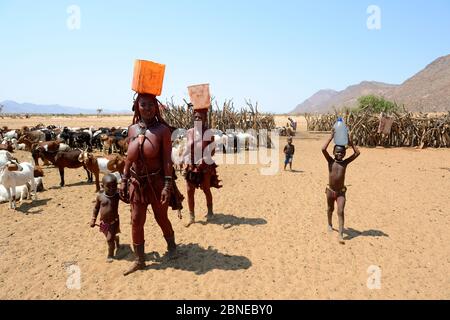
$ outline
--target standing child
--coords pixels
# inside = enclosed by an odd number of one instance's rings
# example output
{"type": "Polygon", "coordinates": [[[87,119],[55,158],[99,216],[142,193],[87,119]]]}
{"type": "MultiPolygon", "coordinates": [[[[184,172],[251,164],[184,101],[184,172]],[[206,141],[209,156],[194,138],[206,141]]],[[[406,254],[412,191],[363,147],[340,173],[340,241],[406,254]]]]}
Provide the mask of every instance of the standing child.
{"type": "Polygon", "coordinates": [[[334,209],[334,202],[336,202],[338,207],[337,211],[339,223],[339,243],[344,244],[343,232],[344,230],[344,211],[346,200],[346,193],[347,189],[345,185],[345,176],[347,165],[357,158],[360,154],[359,150],[354,146],[349,135],[348,138],[349,144],[353,149],[354,153],[348,158],[344,160],[346,152],[345,146],[335,145],[333,150],[334,160],[328,153],[327,149],[336,132],[333,129],[330,137],[326,143],[322,148],[322,152],[328,162],[329,182],[325,192],[326,193],[328,209],[327,213],[328,217],[328,230],[332,232],[332,216],[334,209]]]}
{"type": "Polygon", "coordinates": [[[120,233],[120,227],[118,210],[119,196],[117,185],[117,180],[115,176],[111,174],[107,174],[102,178],[102,183],[104,190],[98,194],[93,212],[93,216],[90,225],[91,229],[96,225],[95,222],[100,211],[100,231],[105,234],[108,246],[108,251],[107,262],[112,262],[114,257],[114,251],[116,246],[116,256],[119,249],[119,236],[116,234],[120,233]]]}
{"type": "Polygon", "coordinates": [[[292,143],[292,137],[288,137],[287,142],[289,143],[284,147],[285,159],[284,166],[284,170],[286,170],[287,163],[290,167],[290,171],[292,171],[292,164],[293,156],[295,152],[295,147],[292,143]]]}

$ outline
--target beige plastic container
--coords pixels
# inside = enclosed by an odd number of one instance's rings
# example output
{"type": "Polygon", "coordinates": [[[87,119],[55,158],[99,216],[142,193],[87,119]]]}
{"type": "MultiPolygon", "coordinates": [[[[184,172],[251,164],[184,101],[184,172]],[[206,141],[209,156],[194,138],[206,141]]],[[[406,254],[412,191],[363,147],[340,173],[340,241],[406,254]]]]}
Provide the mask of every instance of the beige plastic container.
{"type": "Polygon", "coordinates": [[[188,89],[191,102],[194,106],[194,110],[200,110],[209,109],[211,104],[211,101],[209,88],[209,84],[198,84],[200,85],[196,85],[188,86],[188,89]]]}
{"type": "Polygon", "coordinates": [[[162,89],[165,70],[165,65],[156,63],[151,61],[141,60],[136,60],[134,66],[134,72],[132,86],[132,90],[138,93],[142,93],[151,94],[157,96],[161,95],[162,89]]]}

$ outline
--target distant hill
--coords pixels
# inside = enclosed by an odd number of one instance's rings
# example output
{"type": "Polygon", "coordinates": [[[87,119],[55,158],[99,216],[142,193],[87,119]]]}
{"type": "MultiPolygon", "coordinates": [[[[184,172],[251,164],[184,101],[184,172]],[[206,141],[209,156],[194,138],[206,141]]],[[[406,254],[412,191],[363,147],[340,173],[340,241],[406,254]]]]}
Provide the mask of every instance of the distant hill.
{"type": "MultiPolygon", "coordinates": [[[[2,113],[33,114],[95,114],[98,112],[93,109],[89,109],[74,107],[63,106],[55,104],[56,105],[41,105],[29,103],[18,103],[9,99],[4,101],[0,103],[3,107],[2,113]]],[[[131,113],[131,110],[111,110],[105,109],[101,112],[104,114],[108,114],[113,113],[113,114],[124,113],[131,113]]]]}
{"type": "Polygon", "coordinates": [[[333,107],[338,109],[344,106],[353,107],[357,105],[357,99],[361,96],[371,94],[382,96],[399,104],[404,104],[409,111],[435,112],[442,111],[450,111],[450,54],[436,60],[421,71],[400,85],[395,85],[372,81],[364,81],[359,84],[350,86],[344,90],[338,92],[331,90],[321,90],[305,101],[297,106],[290,114],[295,114],[307,112],[314,112],[323,113],[333,111],[333,107]]]}
{"type": "Polygon", "coordinates": [[[328,90],[321,90],[316,93],[308,99],[304,101],[301,105],[298,105],[296,109],[303,110],[300,112],[312,112],[312,110],[318,110],[327,109],[327,105],[329,101],[330,101],[334,98],[340,93],[334,90],[326,89],[328,90]]]}
{"type": "Polygon", "coordinates": [[[386,98],[393,100],[405,105],[408,110],[415,111],[427,112],[450,111],[450,55],[448,55],[437,59],[421,71],[406,81],[400,86],[394,90],[386,94],[386,98]]]}
{"type": "Polygon", "coordinates": [[[314,112],[325,113],[333,110],[333,107],[339,108],[343,106],[353,106],[357,104],[357,99],[361,96],[370,94],[383,95],[397,86],[394,85],[376,82],[372,82],[364,81],[357,85],[353,85],[339,92],[330,90],[322,90],[317,93],[298,106],[296,108],[292,113],[314,112]]]}

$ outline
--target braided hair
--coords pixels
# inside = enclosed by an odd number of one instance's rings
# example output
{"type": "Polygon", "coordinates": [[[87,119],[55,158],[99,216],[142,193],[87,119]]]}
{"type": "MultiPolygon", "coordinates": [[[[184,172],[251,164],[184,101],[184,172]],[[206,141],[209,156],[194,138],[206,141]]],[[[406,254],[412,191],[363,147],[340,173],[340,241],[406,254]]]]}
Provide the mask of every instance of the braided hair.
{"type": "Polygon", "coordinates": [[[170,125],[165,121],[161,115],[160,110],[162,108],[164,108],[161,102],[157,99],[155,95],[149,94],[147,94],[135,93],[133,103],[132,111],[134,111],[133,120],[132,124],[136,124],[140,122],[141,120],[141,116],[139,112],[139,99],[144,96],[152,100],[152,101],[156,107],[156,114],[155,116],[158,122],[168,127],[172,133],[176,128],[170,125]]]}

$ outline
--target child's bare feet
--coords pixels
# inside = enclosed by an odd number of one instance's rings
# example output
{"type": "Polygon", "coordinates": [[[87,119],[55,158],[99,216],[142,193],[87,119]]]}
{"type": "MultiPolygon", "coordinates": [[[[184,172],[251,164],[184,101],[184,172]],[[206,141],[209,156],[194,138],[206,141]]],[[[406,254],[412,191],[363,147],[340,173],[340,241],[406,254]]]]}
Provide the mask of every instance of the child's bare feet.
{"type": "Polygon", "coordinates": [[[329,233],[333,232],[333,228],[332,225],[328,225],[328,229],[327,227],[328,232],[331,232],[329,233]]]}
{"type": "Polygon", "coordinates": [[[345,243],[344,239],[342,234],[340,234],[338,239],[339,243],[344,245],[345,243]]]}

